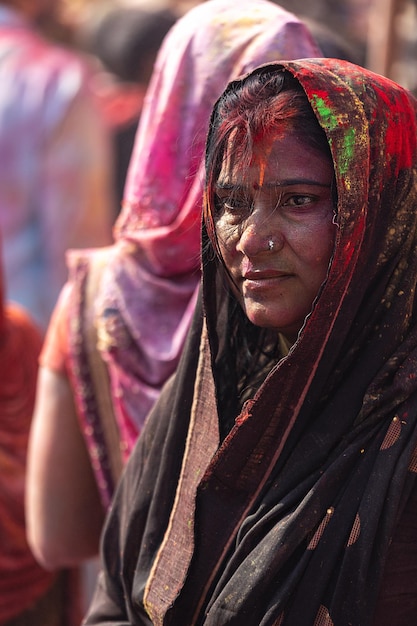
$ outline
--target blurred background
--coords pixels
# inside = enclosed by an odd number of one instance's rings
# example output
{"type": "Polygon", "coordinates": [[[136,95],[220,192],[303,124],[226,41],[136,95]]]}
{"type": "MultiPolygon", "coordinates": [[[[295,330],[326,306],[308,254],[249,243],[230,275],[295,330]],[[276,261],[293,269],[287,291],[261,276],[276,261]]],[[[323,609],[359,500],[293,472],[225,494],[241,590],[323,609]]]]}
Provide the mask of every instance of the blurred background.
{"type": "MultiPolygon", "coordinates": [[[[413,91],[417,92],[417,0],[308,0],[283,0],[277,3],[300,16],[304,16],[314,21],[317,27],[328,28],[334,37],[341,38],[351,47],[359,63],[398,82],[413,91]]],[[[93,14],[97,15],[111,8],[124,5],[137,6],[153,9],[166,7],[181,14],[199,2],[189,0],[64,0],[62,6],[64,21],[77,29],[93,14]]]]}
{"type": "MultiPolygon", "coordinates": [[[[90,117],[80,116],[68,98],[68,106],[60,106],[72,119],[61,126],[66,130],[62,149],[57,145],[61,140],[59,133],[53,146],[65,155],[63,163],[87,174],[78,164],[91,147],[91,164],[97,166],[103,145],[109,148],[109,160],[102,164],[99,177],[94,166],[90,181],[85,182],[85,203],[79,203],[86,221],[80,220],[82,237],[69,247],[93,247],[110,243],[112,226],[122,206],[124,182],[143,102],[157,52],[166,33],[179,17],[203,0],[71,0],[0,0],[6,21],[15,18],[7,15],[7,8],[25,9],[30,18],[35,5],[40,7],[34,23],[47,38],[71,49],[91,69],[86,76],[86,93],[93,96],[90,117]],[[108,222],[108,241],[85,240],[85,224],[95,216],[97,226],[87,229],[96,235],[101,223],[108,222]],[[75,143],[69,151],[66,147],[68,140],[75,143]],[[95,140],[91,136],[93,127],[97,126],[95,140]]],[[[417,95],[417,0],[279,0],[278,4],[304,20],[310,28],[325,56],[345,58],[396,81],[417,95]]],[[[15,452],[16,441],[23,442],[16,458],[19,491],[12,496],[20,506],[16,536],[22,544],[25,528],[22,498],[24,483],[26,445],[32,408],[22,418],[20,439],[9,433],[11,420],[3,413],[3,446],[15,452]]],[[[33,130],[37,131],[39,124],[27,121],[23,113],[31,107],[20,98],[10,106],[3,92],[4,113],[0,117],[7,122],[2,128],[4,162],[11,163],[6,131],[10,130],[9,117],[23,118],[24,123],[20,131],[22,163],[16,157],[16,167],[21,179],[27,178],[27,141],[33,130]]],[[[20,185],[15,185],[11,193],[12,209],[3,206],[3,222],[13,221],[13,234],[27,227],[32,234],[32,220],[27,223],[17,210],[24,216],[32,209],[18,202],[20,185]]],[[[63,269],[60,284],[53,285],[54,291],[49,293],[52,304],[67,276],[64,258],[68,240],[65,228],[61,228],[58,236],[50,233],[47,239],[61,255],[55,255],[63,269]]],[[[46,196],[56,210],[56,226],[63,218],[63,202],[54,202],[59,185],[55,185],[53,193],[46,189],[42,180],[39,184],[40,198],[35,198],[38,211],[37,220],[41,220],[46,196]]],[[[82,612],[86,611],[95,583],[97,564],[94,559],[82,572],[82,612]]],[[[60,198],[74,200],[80,187],[73,175],[64,173],[60,198]]],[[[61,594],[61,585],[72,598],[78,594],[78,582],[66,577],[59,578],[51,591],[61,594]]],[[[17,79],[34,87],[32,102],[36,104],[38,81],[26,76],[31,64],[24,62],[18,69],[17,79]]],[[[63,93],[68,93],[66,64],[73,65],[69,60],[61,62],[63,93]]],[[[52,287],[45,277],[39,283],[30,281],[36,297],[41,286],[52,287]]],[[[9,624],[52,625],[41,617],[41,621],[14,621],[9,624]]],[[[48,154],[48,164],[51,169],[59,169],[60,159],[48,154]]],[[[40,257],[48,245],[41,239],[33,247],[40,257]]],[[[21,303],[17,293],[15,297],[35,318],[35,312],[24,302],[29,289],[25,289],[21,303]]],[[[35,262],[23,250],[25,271],[35,262]]],[[[3,496],[3,515],[9,526],[8,505],[3,496]]],[[[16,286],[17,277],[11,271],[7,287],[16,286]]],[[[3,564],[9,567],[9,551],[3,550],[3,564]]],[[[8,76],[7,54],[3,54],[4,75],[8,76]]],[[[42,157],[34,153],[33,162],[36,166],[42,157]]],[[[0,240],[7,233],[0,222],[0,240]]],[[[17,147],[18,136],[14,134],[11,146],[17,147]]],[[[49,121],[40,109],[38,119],[49,121]]],[[[46,329],[50,310],[42,321],[46,329]]],[[[20,576],[20,564],[16,562],[16,573],[20,576]]],[[[51,50],[51,58],[55,59],[56,51],[51,50]]],[[[2,596],[0,589],[0,625],[2,596]]],[[[20,93],[14,87],[9,93],[20,93]]],[[[2,555],[0,548],[0,581],[2,555]]],[[[2,503],[0,498],[0,527],[2,503]]],[[[5,299],[9,299],[9,292],[5,292],[5,299]]],[[[69,84],[74,83],[69,73],[69,84]]],[[[75,222],[70,215],[69,223],[75,222]]]]}

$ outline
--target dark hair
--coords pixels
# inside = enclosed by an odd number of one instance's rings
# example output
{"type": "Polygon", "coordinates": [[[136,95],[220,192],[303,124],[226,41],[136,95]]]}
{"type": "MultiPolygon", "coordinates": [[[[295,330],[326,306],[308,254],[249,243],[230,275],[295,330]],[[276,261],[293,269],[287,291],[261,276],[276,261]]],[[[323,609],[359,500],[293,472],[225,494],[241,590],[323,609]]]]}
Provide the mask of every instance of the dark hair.
{"type": "Polygon", "coordinates": [[[171,11],[167,9],[154,10],[137,7],[118,7],[107,12],[94,24],[89,28],[87,47],[89,51],[98,57],[106,69],[123,81],[136,82],[147,84],[151,76],[155,59],[165,37],[177,20],[177,16],[171,11]]]}
{"type": "Polygon", "coordinates": [[[203,212],[206,228],[215,251],[219,256],[214,224],[215,207],[214,188],[221,170],[226,147],[233,152],[243,171],[249,167],[255,145],[267,134],[275,134],[280,131],[290,131],[298,133],[307,144],[331,158],[330,148],[324,131],[319,124],[317,119],[300,84],[289,72],[276,68],[272,69],[268,66],[252,73],[242,80],[231,82],[216,104],[212,115],[206,150],[206,188],[203,212]]]}

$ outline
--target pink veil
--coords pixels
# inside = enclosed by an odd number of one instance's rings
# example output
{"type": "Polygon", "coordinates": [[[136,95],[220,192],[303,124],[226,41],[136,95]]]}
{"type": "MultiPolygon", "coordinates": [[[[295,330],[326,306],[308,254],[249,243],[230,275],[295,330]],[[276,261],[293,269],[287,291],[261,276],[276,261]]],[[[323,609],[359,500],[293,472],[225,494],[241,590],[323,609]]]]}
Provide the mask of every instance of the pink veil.
{"type": "Polygon", "coordinates": [[[198,265],[203,172],[203,155],[209,117],[212,107],[229,80],[263,63],[275,60],[322,56],[308,30],[297,18],[274,3],[263,0],[245,0],[233,3],[228,0],[209,0],[189,11],[172,29],[166,38],[159,54],[150,86],[147,93],[128,174],[122,211],[115,232],[117,238],[133,241],[145,252],[149,269],[159,276],[174,276],[195,270],[198,265]]]}
{"type": "Polygon", "coordinates": [[[126,185],[123,207],[115,228],[116,243],[109,251],[95,310],[101,352],[109,367],[113,399],[125,458],[129,455],[147,414],[157,398],[164,383],[176,368],[192,316],[200,280],[200,221],[204,172],[204,146],[212,107],[229,80],[265,62],[284,59],[322,56],[306,27],[293,15],[268,0],[210,0],[192,9],[176,23],[166,38],[158,56],[140,120],[126,185]]]}

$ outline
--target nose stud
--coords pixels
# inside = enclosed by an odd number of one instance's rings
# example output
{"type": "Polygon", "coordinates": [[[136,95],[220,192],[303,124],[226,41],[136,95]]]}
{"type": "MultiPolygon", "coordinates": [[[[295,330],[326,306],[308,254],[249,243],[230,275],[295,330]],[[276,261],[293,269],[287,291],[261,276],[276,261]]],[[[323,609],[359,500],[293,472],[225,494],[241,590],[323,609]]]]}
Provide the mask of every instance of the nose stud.
{"type": "Polygon", "coordinates": [[[269,239],[268,244],[268,250],[271,251],[272,251],[274,247],[274,243],[273,239],[269,239]]]}

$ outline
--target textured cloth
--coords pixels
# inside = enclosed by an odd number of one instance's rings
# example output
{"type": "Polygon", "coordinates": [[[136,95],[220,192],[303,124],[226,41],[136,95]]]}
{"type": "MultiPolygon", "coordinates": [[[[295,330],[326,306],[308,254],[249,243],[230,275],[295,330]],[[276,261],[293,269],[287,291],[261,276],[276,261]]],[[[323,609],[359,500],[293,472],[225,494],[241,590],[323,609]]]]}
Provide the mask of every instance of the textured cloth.
{"type": "Polygon", "coordinates": [[[39,355],[42,343],[41,332],[21,307],[12,303],[5,306],[0,305],[0,626],[78,626],[81,619],[81,597],[78,570],[51,572],[44,570],[35,560],[27,541],[24,504],[25,494],[27,447],[35,399],[39,355]]]}
{"type": "Polygon", "coordinates": [[[91,89],[91,77],[88,67],[80,57],[41,38],[15,10],[0,6],[0,221],[7,301],[15,301],[26,308],[44,331],[60,290],[67,277],[65,254],[67,248],[106,245],[111,242],[111,230],[114,212],[110,137],[91,89]]]}
{"type": "MultiPolygon", "coordinates": [[[[163,384],[176,368],[193,312],[200,278],[200,222],[204,163],[203,152],[209,117],[214,102],[230,79],[261,63],[280,58],[291,58],[317,55],[318,51],[308,31],[295,17],[272,3],[261,0],[246,0],[236,5],[226,0],[213,0],[202,4],[191,10],[171,29],[161,49],[143,108],[128,176],[123,210],[116,225],[116,244],[106,252],[105,268],[97,281],[94,316],[99,338],[99,348],[108,367],[116,417],[119,426],[123,458],[127,459],[148,413],[158,396],[163,384]]],[[[86,304],[85,287],[93,252],[75,253],[69,255],[71,290],[72,294],[66,316],[70,322],[69,367],[74,385],[78,408],[103,500],[106,507],[113,492],[113,483],[101,425],[102,419],[92,397],[82,326],[86,304]]]]}
{"type": "MultiPolygon", "coordinates": [[[[333,156],[338,195],[336,242],[328,275],[296,342],[286,356],[279,355],[253,397],[245,403],[224,440],[219,435],[228,419],[228,398],[238,393],[227,370],[230,355],[246,350],[246,343],[231,340],[238,332],[234,297],[224,280],[224,268],[203,245],[203,307],[198,306],[177,374],[164,389],[131,456],[107,521],[103,542],[103,571],[86,624],[144,625],[347,626],[402,626],[417,623],[416,486],[417,464],[417,336],[415,294],[417,278],[417,102],[411,94],[388,80],[343,61],[315,59],[282,63],[301,84],[327,137],[333,156]]],[[[251,335],[255,345],[262,345],[265,331],[252,326],[251,335]]],[[[203,244],[208,243],[203,226],[203,244]]],[[[241,359],[233,359],[237,370],[241,359]]]]}
{"type": "Polygon", "coordinates": [[[35,396],[37,365],[37,361],[41,345],[41,334],[22,310],[14,306],[8,306],[5,311],[1,310],[0,349],[0,538],[0,624],[4,624],[36,603],[53,584],[56,575],[42,570],[36,562],[27,544],[24,509],[24,499],[26,456],[28,438],[35,396]]]}

